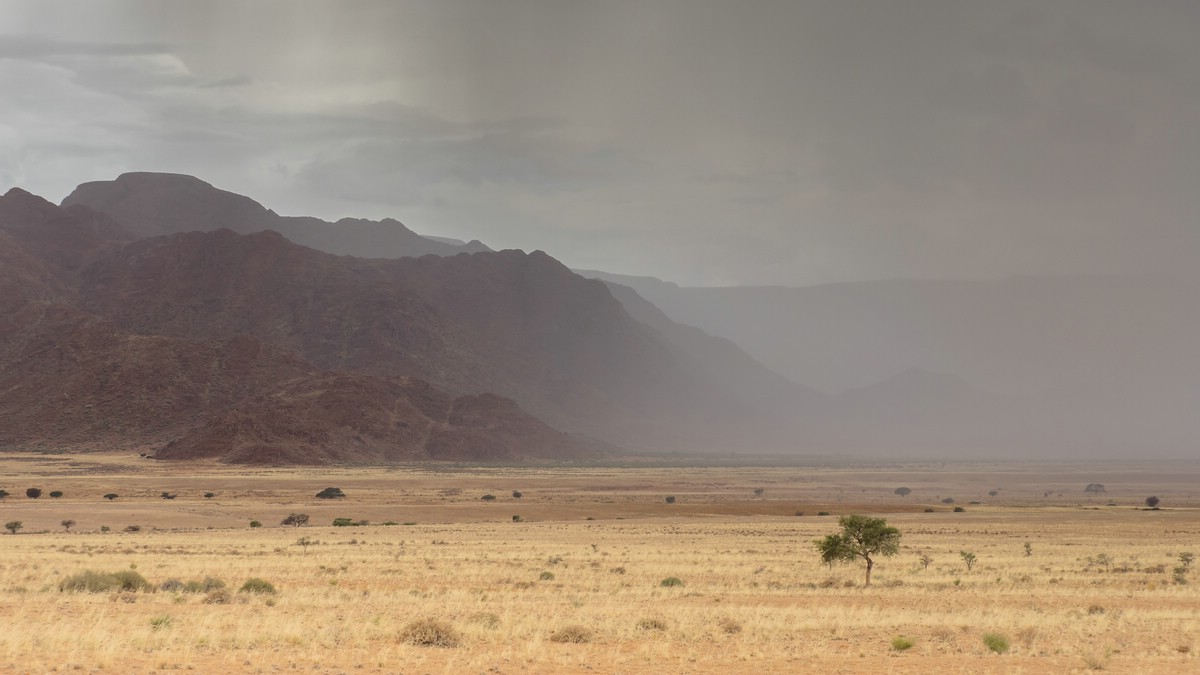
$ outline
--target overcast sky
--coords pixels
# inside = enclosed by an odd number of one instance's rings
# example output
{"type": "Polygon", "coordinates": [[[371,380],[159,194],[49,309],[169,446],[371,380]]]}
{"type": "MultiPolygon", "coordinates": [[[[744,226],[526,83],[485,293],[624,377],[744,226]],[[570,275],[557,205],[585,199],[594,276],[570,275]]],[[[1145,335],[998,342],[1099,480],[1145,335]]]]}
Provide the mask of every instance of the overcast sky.
{"type": "Polygon", "coordinates": [[[1190,271],[1200,258],[1200,1],[1033,1],[623,1],[139,2],[0,2],[0,191],[16,184],[58,202],[78,183],[136,170],[187,172],[288,215],[396,217],[418,232],[482,240],[493,247],[543,249],[569,265],[656,276],[688,284],[803,284],[898,277],[975,278],[1025,274],[1190,271]]]}

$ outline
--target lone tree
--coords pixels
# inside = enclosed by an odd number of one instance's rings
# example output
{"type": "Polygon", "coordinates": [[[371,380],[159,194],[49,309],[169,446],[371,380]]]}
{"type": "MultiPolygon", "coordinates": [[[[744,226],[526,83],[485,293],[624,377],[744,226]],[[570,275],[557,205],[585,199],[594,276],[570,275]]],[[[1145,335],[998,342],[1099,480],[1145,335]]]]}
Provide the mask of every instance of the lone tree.
{"type": "Polygon", "coordinates": [[[5,524],[5,528],[15,535],[17,531],[23,528],[23,523],[20,521],[10,521],[5,524]]]}
{"type": "Polygon", "coordinates": [[[295,527],[299,527],[308,523],[309,521],[309,515],[301,513],[291,513],[286,518],[281,521],[281,525],[290,525],[295,527]]]}
{"type": "Polygon", "coordinates": [[[897,528],[888,525],[884,519],[857,515],[847,515],[839,518],[839,524],[842,529],[841,533],[829,535],[814,543],[824,563],[829,564],[836,562],[852,562],[857,559],[862,559],[866,564],[865,586],[869,586],[876,556],[890,557],[898,553],[901,534],[897,528]]]}
{"type": "Polygon", "coordinates": [[[912,490],[907,487],[899,487],[894,490],[894,494],[899,496],[904,497],[911,494],[912,490]]]}
{"type": "Polygon", "coordinates": [[[1160,502],[1160,499],[1156,496],[1150,496],[1145,499],[1145,503],[1148,507],[1152,508],[1156,508],[1160,502]]]}
{"type": "Polygon", "coordinates": [[[70,528],[76,524],[76,521],[71,519],[66,519],[61,521],[61,525],[63,526],[64,530],[69,532],[70,528]]]}

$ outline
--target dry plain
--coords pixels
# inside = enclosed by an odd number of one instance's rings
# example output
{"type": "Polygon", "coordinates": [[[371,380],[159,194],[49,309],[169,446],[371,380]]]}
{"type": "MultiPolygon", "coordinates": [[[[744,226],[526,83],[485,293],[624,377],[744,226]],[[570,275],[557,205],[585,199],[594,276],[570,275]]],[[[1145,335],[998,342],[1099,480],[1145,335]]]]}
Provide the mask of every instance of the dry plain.
{"type": "Polygon", "coordinates": [[[700,463],[519,467],[240,468],[208,463],[168,464],[129,455],[8,455],[0,460],[0,522],[21,521],[19,533],[0,535],[0,672],[722,673],[726,672],[933,673],[1200,672],[1200,573],[1180,555],[1200,551],[1200,464],[1195,462],[1078,464],[862,463],[815,462],[785,466],[705,466],[700,463]],[[864,589],[861,565],[822,566],[812,541],[837,530],[837,516],[851,512],[882,516],[904,533],[900,555],[879,561],[872,586],[864,589]],[[157,589],[92,593],[60,590],[64,580],[87,571],[106,573],[134,570],[157,589]],[[421,646],[405,638],[410,624],[429,619],[453,633],[455,647],[421,646]],[[226,591],[157,588],[219,578],[226,591]],[[250,577],[273,583],[274,595],[237,592],[250,577]],[[317,500],[314,493],[332,485],[345,491],[345,499],[317,500]],[[290,512],[310,515],[303,528],[280,525],[290,512]],[[985,645],[984,634],[997,634],[1008,646],[1001,654],[985,645]],[[1146,510],[1143,499],[1161,496],[1161,510],[1146,510]],[[1104,494],[1083,493],[1092,482],[1105,484],[1104,494]],[[332,528],[334,518],[370,523],[332,528]],[[961,551],[975,553],[976,563],[967,571],[961,551]],[[29,500],[24,489],[37,486],[45,494],[29,500]]]}

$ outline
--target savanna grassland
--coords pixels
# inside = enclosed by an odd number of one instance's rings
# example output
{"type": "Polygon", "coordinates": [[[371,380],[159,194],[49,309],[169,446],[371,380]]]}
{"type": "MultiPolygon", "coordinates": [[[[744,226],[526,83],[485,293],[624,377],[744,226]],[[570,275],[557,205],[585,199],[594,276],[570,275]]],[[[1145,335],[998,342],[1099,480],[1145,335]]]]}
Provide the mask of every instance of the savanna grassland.
{"type": "Polygon", "coordinates": [[[722,673],[727,672],[922,673],[1200,672],[1200,573],[1185,553],[1200,553],[1200,466],[1194,464],[951,464],[767,466],[437,467],[250,469],[200,463],[170,464],[128,456],[26,456],[0,458],[0,522],[21,522],[16,534],[0,534],[0,672],[89,672],[722,673]],[[871,586],[864,589],[862,565],[823,566],[812,541],[838,530],[837,516],[851,513],[881,516],[904,533],[899,555],[878,561],[871,586]],[[70,590],[89,571],[102,587],[119,571],[127,589],[70,590]],[[345,491],[344,499],[317,500],[314,493],[333,485],[345,491]],[[304,527],[280,525],[293,512],[310,516],[304,527]],[[269,582],[270,588],[240,589],[251,578],[269,582]],[[1083,493],[1088,482],[1105,484],[1104,493],[1083,493]],[[1150,494],[1162,498],[1159,511],[1145,508],[1150,494]],[[366,524],[331,527],[335,517],[366,524]],[[29,486],[44,490],[39,499],[25,497],[29,486]],[[975,554],[970,571],[961,552],[975,554]]]}

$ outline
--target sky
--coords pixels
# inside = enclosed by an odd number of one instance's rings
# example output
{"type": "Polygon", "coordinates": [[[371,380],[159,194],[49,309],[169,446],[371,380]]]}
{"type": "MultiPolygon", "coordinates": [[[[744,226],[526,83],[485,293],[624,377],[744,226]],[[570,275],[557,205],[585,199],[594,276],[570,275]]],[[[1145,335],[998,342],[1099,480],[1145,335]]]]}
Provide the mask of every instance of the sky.
{"type": "Polygon", "coordinates": [[[421,233],[481,240],[494,248],[542,249],[570,266],[663,278],[687,285],[810,284],[892,278],[999,278],[1016,275],[1194,273],[1200,262],[1200,3],[1190,0],[945,0],[867,1],[549,0],[78,2],[0,0],[0,192],[15,185],[58,202],[82,181],[111,179],[126,171],[183,172],[253,198],[285,216],[396,218],[421,233]]]}

